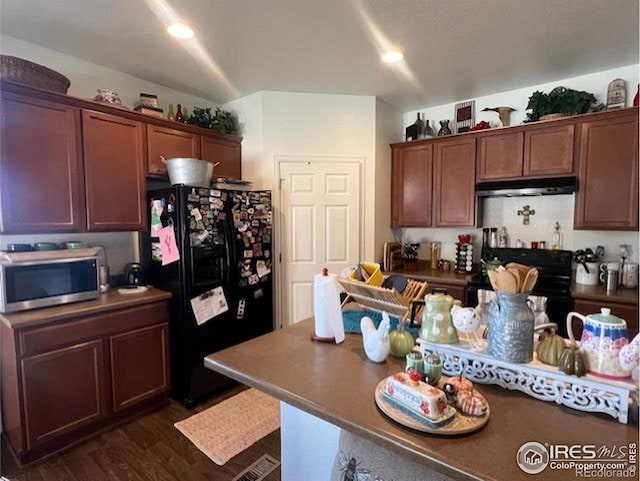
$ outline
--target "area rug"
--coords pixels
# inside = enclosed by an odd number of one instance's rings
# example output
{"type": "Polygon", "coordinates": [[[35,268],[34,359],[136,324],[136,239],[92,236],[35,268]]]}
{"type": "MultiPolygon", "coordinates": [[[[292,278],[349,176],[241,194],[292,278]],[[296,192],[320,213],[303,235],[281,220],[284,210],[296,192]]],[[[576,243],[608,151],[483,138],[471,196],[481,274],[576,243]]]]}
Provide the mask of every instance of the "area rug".
{"type": "Polygon", "coordinates": [[[184,420],[173,425],[217,465],[223,465],[230,459],[280,427],[280,408],[278,400],[255,389],[249,389],[184,420]]]}

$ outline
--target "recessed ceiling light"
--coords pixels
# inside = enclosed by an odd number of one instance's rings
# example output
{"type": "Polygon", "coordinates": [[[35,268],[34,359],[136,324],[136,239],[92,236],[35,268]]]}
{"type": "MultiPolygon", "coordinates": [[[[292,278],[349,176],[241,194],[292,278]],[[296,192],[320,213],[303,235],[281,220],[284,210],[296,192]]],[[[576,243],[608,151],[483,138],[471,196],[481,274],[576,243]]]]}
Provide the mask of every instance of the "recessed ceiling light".
{"type": "Polygon", "coordinates": [[[388,63],[396,63],[401,61],[404,57],[402,53],[403,52],[395,51],[388,51],[383,54],[382,57],[383,62],[388,63]]]}
{"type": "Polygon", "coordinates": [[[169,34],[177,38],[184,39],[188,39],[194,37],[194,31],[190,27],[183,23],[178,22],[168,26],[167,30],[169,34]]]}

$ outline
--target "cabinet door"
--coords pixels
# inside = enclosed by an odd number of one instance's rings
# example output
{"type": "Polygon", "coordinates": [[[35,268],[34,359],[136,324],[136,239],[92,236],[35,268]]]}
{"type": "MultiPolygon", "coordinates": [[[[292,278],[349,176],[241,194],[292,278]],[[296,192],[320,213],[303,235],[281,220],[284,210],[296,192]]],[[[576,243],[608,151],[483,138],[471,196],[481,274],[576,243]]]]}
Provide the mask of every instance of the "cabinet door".
{"type": "Polygon", "coordinates": [[[427,227],[432,225],[432,186],[433,144],[425,144],[398,148],[394,153],[396,160],[392,177],[395,184],[393,201],[397,204],[391,208],[397,211],[397,227],[427,227]]]}
{"type": "Polygon", "coordinates": [[[75,430],[105,418],[107,414],[106,380],[105,371],[103,342],[99,340],[67,347],[59,350],[25,358],[21,361],[22,373],[22,383],[27,449],[32,449],[66,435],[75,430]]]}
{"type": "Polygon", "coordinates": [[[110,352],[112,385],[113,407],[115,412],[119,411],[155,395],[165,392],[169,389],[168,329],[166,324],[148,327],[110,337],[110,352]]]}
{"type": "Polygon", "coordinates": [[[189,132],[147,124],[147,143],[148,147],[146,167],[146,174],[153,176],[167,176],[167,170],[165,165],[159,157],[172,158],[178,157],[195,158],[200,158],[200,136],[189,132]]]}
{"type": "Polygon", "coordinates": [[[230,177],[236,179],[241,179],[241,146],[239,142],[227,141],[205,136],[201,136],[201,159],[220,163],[214,169],[214,177],[230,177]]]}
{"type": "Polygon", "coordinates": [[[578,124],[579,132],[579,184],[576,196],[575,218],[574,227],[578,229],[608,229],[633,230],[638,228],[638,111],[634,109],[623,113],[619,116],[598,121],[587,121],[578,124]]]}
{"type": "Polygon", "coordinates": [[[145,193],[143,136],[142,123],[113,115],[87,110],[82,111],[87,211],[87,228],[92,231],[143,230],[146,223],[145,210],[145,193]]]}
{"type": "Polygon", "coordinates": [[[524,157],[524,176],[542,176],[569,175],[574,173],[574,132],[575,128],[573,124],[543,127],[529,127],[525,132],[524,157]]]}
{"type": "MultiPolygon", "coordinates": [[[[584,299],[574,299],[574,311],[586,315],[595,313],[599,313],[601,308],[610,308],[612,314],[625,320],[627,324],[629,339],[631,339],[638,334],[638,320],[639,310],[637,304],[610,303],[605,301],[596,301],[584,299]]],[[[572,323],[574,335],[578,340],[582,334],[583,326],[579,319],[573,318],[572,323]]]]}
{"type": "Polygon", "coordinates": [[[478,176],[480,180],[495,180],[515,178],[522,176],[523,168],[523,154],[524,136],[523,132],[514,132],[510,133],[505,133],[489,135],[481,135],[479,139],[478,176]]]}
{"type": "Polygon", "coordinates": [[[469,138],[435,142],[434,167],[434,187],[435,213],[434,226],[475,226],[476,220],[475,172],[476,160],[476,143],[475,138],[469,138]]]}
{"type": "Polygon", "coordinates": [[[65,105],[3,92],[0,104],[0,130],[1,134],[0,169],[0,229],[5,233],[33,233],[82,231],[84,226],[83,174],[79,110],[65,105]]]}
{"type": "Polygon", "coordinates": [[[452,296],[453,298],[461,301],[463,305],[466,305],[466,286],[447,284],[435,283],[429,282],[427,290],[427,293],[433,293],[434,291],[441,290],[438,292],[442,292],[442,289],[446,289],[447,294],[452,296]]]}

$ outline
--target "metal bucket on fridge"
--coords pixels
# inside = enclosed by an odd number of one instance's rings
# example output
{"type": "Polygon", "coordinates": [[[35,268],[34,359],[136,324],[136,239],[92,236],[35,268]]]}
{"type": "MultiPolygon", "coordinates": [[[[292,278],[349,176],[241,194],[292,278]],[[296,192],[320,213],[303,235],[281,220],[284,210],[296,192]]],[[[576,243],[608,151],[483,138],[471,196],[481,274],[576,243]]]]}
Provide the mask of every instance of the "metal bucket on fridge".
{"type": "Polygon", "coordinates": [[[489,311],[488,354],[500,360],[516,363],[529,363],[533,358],[534,324],[534,314],[527,301],[528,293],[515,294],[502,292],[496,292],[496,300],[492,302],[489,311]]]}

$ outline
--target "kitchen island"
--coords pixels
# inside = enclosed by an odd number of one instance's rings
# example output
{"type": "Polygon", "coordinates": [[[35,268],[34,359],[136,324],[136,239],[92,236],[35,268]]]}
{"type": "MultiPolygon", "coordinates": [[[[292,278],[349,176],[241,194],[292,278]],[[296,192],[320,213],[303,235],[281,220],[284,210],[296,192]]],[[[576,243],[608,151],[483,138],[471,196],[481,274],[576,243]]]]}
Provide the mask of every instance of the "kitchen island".
{"type": "MultiPolygon", "coordinates": [[[[360,335],[348,334],[342,345],[323,344],[310,341],[309,336],[314,321],[310,319],[211,355],[205,358],[205,366],[282,400],[282,481],[329,481],[325,465],[331,466],[337,447],[337,435],[341,429],[347,430],[403,457],[454,479],[469,480],[507,480],[532,479],[516,465],[516,454],[524,443],[535,441],[541,443],[575,445],[590,444],[598,446],[618,447],[638,442],[638,429],[634,426],[618,424],[613,418],[580,412],[533,399],[495,386],[475,385],[491,405],[491,417],[487,426],[475,433],[447,438],[414,432],[395,423],[378,410],[373,395],[375,387],[382,379],[403,369],[402,360],[390,358],[383,364],[373,364],[365,356],[360,335]],[[307,469],[306,474],[301,478],[301,469],[307,469]]],[[[539,479],[552,480],[576,479],[572,471],[546,469],[539,479]]]]}

